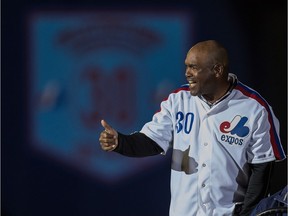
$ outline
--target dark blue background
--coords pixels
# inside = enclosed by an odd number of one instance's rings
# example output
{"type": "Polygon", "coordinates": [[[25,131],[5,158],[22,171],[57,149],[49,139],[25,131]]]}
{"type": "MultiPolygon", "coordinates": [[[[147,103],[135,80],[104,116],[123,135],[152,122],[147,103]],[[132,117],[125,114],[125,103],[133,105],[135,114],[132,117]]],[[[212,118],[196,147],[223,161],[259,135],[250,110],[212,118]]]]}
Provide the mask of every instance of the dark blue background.
{"type": "MultiPolygon", "coordinates": [[[[27,147],[27,103],[26,99],[27,81],[27,73],[26,30],[25,19],[31,10],[42,8],[48,9],[75,8],[120,8],[139,8],[150,7],[167,10],[175,8],[190,10],[194,15],[194,37],[190,45],[198,41],[212,38],[220,41],[232,52],[231,61],[231,70],[240,74],[240,80],[254,88],[269,101],[280,121],[282,142],[286,151],[287,135],[287,0],[265,2],[259,0],[253,1],[190,1],[190,3],[162,1],[154,1],[150,4],[145,1],[105,1],[101,2],[84,0],[80,1],[71,1],[36,0],[24,1],[2,0],[1,15],[2,26],[1,33],[1,116],[2,120],[1,137],[1,215],[10,216],[58,216],[62,215],[79,216],[101,215],[162,216],[168,215],[170,196],[169,186],[170,176],[170,166],[169,161],[147,173],[143,173],[128,180],[124,183],[111,185],[99,182],[47,158],[43,158],[27,147]]],[[[277,191],[287,184],[287,166],[286,161],[276,164],[272,179],[271,194],[277,191]]]]}

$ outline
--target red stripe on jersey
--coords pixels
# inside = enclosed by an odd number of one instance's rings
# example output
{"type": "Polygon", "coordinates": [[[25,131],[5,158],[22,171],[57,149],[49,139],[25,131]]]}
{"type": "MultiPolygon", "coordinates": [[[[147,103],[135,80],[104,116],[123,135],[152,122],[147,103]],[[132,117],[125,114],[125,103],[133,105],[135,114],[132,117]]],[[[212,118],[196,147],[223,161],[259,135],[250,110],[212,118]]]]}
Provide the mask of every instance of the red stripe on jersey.
{"type": "Polygon", "coordinates": [[[282,160],[286,158],[280,141],[276,131],[273,119],[270,108],[269,107],[267,102],[255,91],[251,89],[239,82],[238,82],[234,89],[236,89],[240,91],[246,96],[251,98],[254,99],[266,109],[268,113],[268,120],[271,126],[269,131],[270,137],[270,141],[272,145],[273,151],[276,158],[276,160],[282,160]]]}
{"type": "MultiPolygon", "coordinates": [[[[189,91],[189,87],[187,83],[186,85],[184,85],[179,88],[178,88],[173,91],[171,91],[173,92],[169,94],[177,93],[183,90],[185,91],[189,91]]],[[[168,98],[167,96],[166,98],[165,98],[160,102],[163,102],[169,99],[168,98]]],[[[157,113],[161,111],[161,107],[158,111],[155,112],[157,113]]]]}

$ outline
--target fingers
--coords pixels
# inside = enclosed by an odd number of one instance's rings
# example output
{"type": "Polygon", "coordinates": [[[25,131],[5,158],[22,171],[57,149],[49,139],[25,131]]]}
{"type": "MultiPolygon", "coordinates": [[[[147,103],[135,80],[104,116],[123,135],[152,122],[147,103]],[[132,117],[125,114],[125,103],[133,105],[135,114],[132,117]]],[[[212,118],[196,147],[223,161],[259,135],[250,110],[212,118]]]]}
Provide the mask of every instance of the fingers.
{"type": "Polygon", "coordinates": [[[100,143],[101,147],[104,151],[112,151],[118,146],[115,144],[110,144],[104,143],[100,143]]]}
{"type": "Polygon", "coordinates": [[[110,145],[116,144],[116,138],[115,136],[110,134],[105,131],[101,132],[99,140],[101,144],[102,143],[110,145]]]}
{"type": "Polygon", "coordinates": [[[107,133],[112,134],[114,133],[114,129],[104,120],[101,120],[101,124],[107,133]]]}
{"type": "Polygon", "coordinates": [[[101,125],[102,125],[104,129],[105,130],[101,132],[99,139],[100,144],[102,149],[106,151],[112,151],[117,147],[118,143],[118,135],[117,131],[114,130],[105,120],[101,120],[101,125]]]}

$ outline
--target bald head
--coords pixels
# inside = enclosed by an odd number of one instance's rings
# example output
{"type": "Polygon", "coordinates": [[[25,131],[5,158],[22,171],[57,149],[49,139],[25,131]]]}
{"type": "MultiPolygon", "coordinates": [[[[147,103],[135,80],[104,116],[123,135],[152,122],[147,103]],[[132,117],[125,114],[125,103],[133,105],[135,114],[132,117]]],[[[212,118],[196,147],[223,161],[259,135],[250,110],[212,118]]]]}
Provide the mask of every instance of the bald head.
{"type": "Polygon", "coordinates": [[[191,52],[195,52],[200,58],[205,59],[205,62],[210,65],[218,64],[223,66],[225,72],[228,73],[228,55],[226,50],[221,44],[214,40],[205,40],[207,41],[203,41],[196,44],[188,51],[188,55],[191,52]]]}
{"type": "Polygon", "coordinates": [[[201,95],[209,102],[213,103],[223,96],[227,91],[230,85],[229,77],[228,72],[228,57],[226,49],[221,45],[217,42],[213,40],[209,40],[207,41],[203,41],[196,44],[188,51],[185,61],[186,68],[185,75],[189,84],[190,92],[192,96],[197,96],[201,95]]]}

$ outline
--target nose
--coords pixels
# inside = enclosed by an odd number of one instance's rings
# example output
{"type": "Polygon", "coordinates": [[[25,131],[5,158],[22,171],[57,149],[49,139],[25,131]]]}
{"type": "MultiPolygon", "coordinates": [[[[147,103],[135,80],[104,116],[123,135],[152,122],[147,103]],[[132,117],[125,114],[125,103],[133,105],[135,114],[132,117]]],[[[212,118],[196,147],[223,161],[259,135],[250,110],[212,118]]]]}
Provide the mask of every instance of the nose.
{"type": "Polygon", "coordinates": [[[189,68],[190,67],[186,67],[185,74],[186,77],[190,77],[191,75],[189,68]]]}

